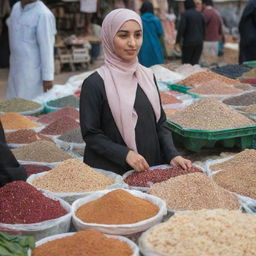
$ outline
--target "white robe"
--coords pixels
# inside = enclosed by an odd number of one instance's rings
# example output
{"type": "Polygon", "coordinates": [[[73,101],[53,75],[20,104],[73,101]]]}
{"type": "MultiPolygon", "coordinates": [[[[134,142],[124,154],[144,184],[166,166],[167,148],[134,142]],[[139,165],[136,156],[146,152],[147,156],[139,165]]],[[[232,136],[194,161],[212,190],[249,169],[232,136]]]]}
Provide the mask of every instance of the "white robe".
{"type": "Polygon", "coordinates": [[[16,3],[13,8],[10,17],[7,22],[9,29],[10,51],[11,51],[10,62],[10,68],[6,98],[20,97],[31,100],[43,92],[43,81],[53,81],[54,77],[54,45],[56,30],[56,24],[54,16],[48,8],[40,0],[26,5],[23,9],[20,2],[16,3]]]}

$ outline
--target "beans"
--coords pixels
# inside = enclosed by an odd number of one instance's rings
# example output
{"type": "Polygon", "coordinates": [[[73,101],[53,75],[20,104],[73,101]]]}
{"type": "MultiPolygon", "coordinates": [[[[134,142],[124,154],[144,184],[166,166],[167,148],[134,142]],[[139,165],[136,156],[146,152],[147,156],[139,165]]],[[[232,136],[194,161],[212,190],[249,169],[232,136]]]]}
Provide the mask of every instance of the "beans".
{"type": "Polygon", "coordinates": [[[46,141],[37,141],[29,144],[16,149],[13,149],[12,151],[15,157],[19,160],[35,162],[46,162],[50,163],[55,162],[59,162],[68,159],[72,158],[71,156],[58,148],[54,143],[46,141]]]}
{"type": "Polygon", "coordinates": [[[41,105],[33,101],[28,100],[20,98],[11,98],[13,99],[8,99],[1,102],[0,103],[0,112],[23,112],[28,111],[35,110],[41,107],[41,105]]]}
{"type": "Polygon", "coordinates": [[[173,255],[177,256],[200,255],[215,256],[219,255],[232,256],[237,255],[249,256],[256,255],[256,243],[254,242],[256,238],[256,220],[255,216],[249,214],[245,214],[238,211],[232,211],[219,209],[217,210],[210,210],[192,211],[181,214],[176,214],[164,223],[158,224],[144,233],[140,239],[140,241],[149,251],[153,251],[155,255],[173,255]]]}
{"type": "Polygon", "coordinates": [[[180,111],[178,111],[173,115],[169,117],[171,121],[178,124],[184,128],[192,129],[207,130],[219,130],[245,126],[255,125],[255,122],[249,119],[235,110],[216,99],[212,98],[205,98],[197,101],[185,108],[180,111]]]}
{"type": "Polygon", "coordinates": [[[29,119],[28,118],[17,113],[6,113],[4,114],[0,114],[0,119],[5,130],[14,130],[23,129],[27,129],[35,127],[39,127],[39,125],[29,119]]]}
{"type": "Polygon", "coordinates": [[[45,124],[49,124],[57,120],[62,117],[67,116],[75,120],[78,119],[79,119],[79,111],[74,108],[70,107],[65,107],[61,109],[53,112],[51,112],[45,115],[42,115],[38,120],[38,122],[45,124]]]}
{"type": "Polygon", "coordinates": [[[243,74],[244,73],[250,71],[250,68],[242,65],[232,64],[234,65],[228,64],[230,65],[227,65],[219,67],[215,67],[211,69],[214,72],[221,75],[228,77],[232,79],[236,79],[242,76],[243,74]]]}
{"type": "Polygon", "coordinates": [[[87,192],[106,189],[109,186],[115,183],[113,179],[104,174],[98,172],[89,166],[78,160],[74,159],[70,159],[63,162],[54,168],[45,175],[41,177],[36,178],[32,183],[35,187],[55,192],[63,193],[64,192],[68,193],[75,192],[87,192]]]}
{"type": "Polygon", "coordinates": [[[229,97],[231,98],[226,99],[223,101],[225,104],[237,106],[246,106],[250,105],[255,104],[256,100],[256,91],[253,92],[245,93],[241,95],[237,96],[229,97]]]}
{"type": "Polygon", "coordinates": [[[59,135],[67,132],[68,131],[72,130],[72,129],[80,127],[79,123],[77,122],[73,119],[69,117],[65,116],[64,116],[51,123],[42,130],[41,131],[42,134],[53,135],[59,135]]]}
{"type": "Polygon", "coordinates": [[[59,107],[57,108],[68,107],[79,108],[79,99],[75,97],[72,95],[68,96],[67,96],[53,100],[48,102],[48,106],[53,107],[59,107]]]}
{"type": "Polygon", "coordinates": [[[51,169],[52,168],[46,167],[48,166],[38,165],[23,165],[23,166],[26,170],[28,176],[30,176],[30,175],[39,173],[47,171],[51,169]]]}
{"type": "Polygon", "coordinates": [[[76,129],[71,130],[58,137],[58,139],[66,142],[77,143],[84,143],[84,141],[82,137],[81,130],[80,128],[76,128],[76,129]]]}
{"type": "Polygon", "coordinates": [[[169,209],[176,210],[189,210],[212,209],[216,208],[231,209],[239,209],[239,204],[238,200],[236,196],[225,190],[214,182],[204,174],[198,172],[196,173],[192,173],[175,177],[160,183],[155,184],[149,189],[149,193],[159,197],[166,201],[169,209]]]}
{"type": "Polygon", "coordinates": [[[162,169],[158,169],[150,170],[142,172],[135,172],[128,176],[125,180],[125,182],[131,186],[148,187],[156,183],[164,181],[172,177],[174,177],[185,174],[195,172],[201,172],[203,171],[193,166],[191,169],[189,169],[185,170],[180,167],[174,167],[162,169]]]}
{"type": "Polygon", "coordinates": [[[66,214],[66,210],[60,205],[60,202],[49,198],[45,196],[39,191],[29,184],[25,182],[21,181],[16,181],[9,183],[0,189],[0,223],[17,224],[22,224],[35,223],[58,218],[66,214]]]}

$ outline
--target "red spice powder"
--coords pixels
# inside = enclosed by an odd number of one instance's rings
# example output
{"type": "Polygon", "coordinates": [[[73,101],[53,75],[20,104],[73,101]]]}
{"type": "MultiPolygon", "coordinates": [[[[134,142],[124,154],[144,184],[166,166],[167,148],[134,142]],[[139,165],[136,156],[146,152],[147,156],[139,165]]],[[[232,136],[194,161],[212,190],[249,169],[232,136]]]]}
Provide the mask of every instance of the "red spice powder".
{"type": "Polygon", "coordinates": [[[14,181],[0,188],[0,223],[17,224],[23,224],[36,223],[48,220],[59,218],[67,213],[65,209],[61,206],[60,202],[49,198],[44,195],[30,184],[23,181],[14,181]]]}
{"type": "Polygon", "coordinates": [[[181,103],[183,102],[175,97],[176,96],[171,95],[171,93],[167,92],[160,92],[161,102],[162,100],[162,105],[171,104],[181,103]]]}

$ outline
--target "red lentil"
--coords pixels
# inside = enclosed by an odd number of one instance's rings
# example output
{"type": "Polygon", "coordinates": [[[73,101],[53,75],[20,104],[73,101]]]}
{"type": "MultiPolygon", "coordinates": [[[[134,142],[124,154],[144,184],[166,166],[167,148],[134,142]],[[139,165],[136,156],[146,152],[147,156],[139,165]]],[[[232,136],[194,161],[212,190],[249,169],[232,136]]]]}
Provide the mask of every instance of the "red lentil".
{"type": "Polygon", "coordinates": [[[171,104],[181,103],[183,102],[175,97],[176,96],[171,95],[171,93],[167,92],[160,92],[161,101],[162,105],[171,104]]]}
{"type": "Polygon", "coordinates": [[[36,223],[48,220],[59,218],[67,213],[65,209],[61,206],[59,201],[54,200],[47,197],[40,192],[31,185],[23,181],[14,181],[3,186],[0,190],[0,223],[17,224],[23,224],[36,223]]]}
{"type": "Polygon", "coordinates": [[[42,165],[23,165],[26,170],[28,176],[30,176],[30,175],[39,173],[47,171],[51,169],[50,167],[42,165]]]}
{"type": "Polygon", "coordinates": [[[79,128],[80,126],[78,122],[71,118],[66,116],[65,116],[58,119],[50,124],[42,130],[41,131],[42,134],[55,135],[59,135],[76,128],[79,128]]]}
{"type": "Polygon", "coordinates": [[[125,180],[125,182],[131,186],[145,187],[149,187],[154,184],[157,183],[164,181],[177,176],[195,172],[203,172],[200,169],[193,166],[191,169],[185,170],[180,167],[174,167],[162,169],[158,169],[150,170],[142,172],[135,172],[128,176],[125,180]]]}

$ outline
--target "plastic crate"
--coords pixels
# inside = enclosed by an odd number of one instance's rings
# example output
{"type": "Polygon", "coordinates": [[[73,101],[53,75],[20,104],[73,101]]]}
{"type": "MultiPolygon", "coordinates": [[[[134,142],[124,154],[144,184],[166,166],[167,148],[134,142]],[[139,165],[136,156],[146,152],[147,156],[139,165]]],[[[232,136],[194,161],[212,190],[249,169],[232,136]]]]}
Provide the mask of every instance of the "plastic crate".
{"type": "Polygon", "coordinates": [[[256,68],[256,60],[252,61],[247,61],[243,62],[243,65],[248,66],[246,67],[256,68]]]}
{"type": "Polygon", "coordinates": [[[185,129],[175,123],[171,122],[172,121],[167,121],[169,129],[173,132],[174,141],[178,144],[182,144],[186,149],[195,152],[200,152],[204,148],[212,148],[219,144],[226,148],[232,148],[237,147],[242,150],[246,148],[252,148],[254,141],[256,138],[256,125],[222,130],[203,130],[189,129],[185,129]]]}

